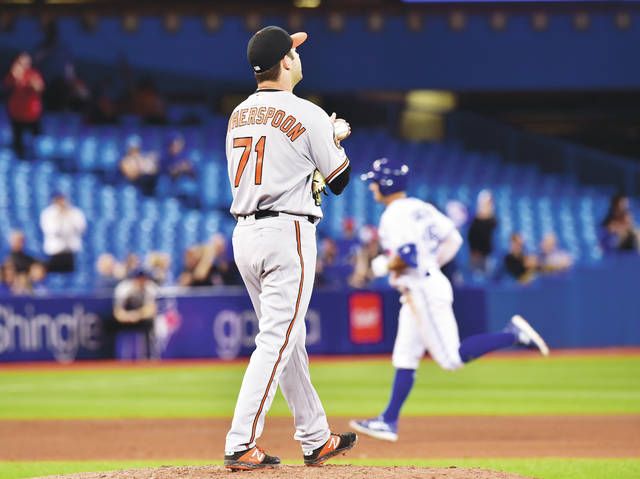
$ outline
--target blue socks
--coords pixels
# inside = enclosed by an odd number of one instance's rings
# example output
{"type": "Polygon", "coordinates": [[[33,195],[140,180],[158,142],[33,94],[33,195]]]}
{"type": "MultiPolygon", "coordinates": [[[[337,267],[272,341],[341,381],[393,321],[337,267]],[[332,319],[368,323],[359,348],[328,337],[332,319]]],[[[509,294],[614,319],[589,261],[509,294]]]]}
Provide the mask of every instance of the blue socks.
{"type": "Polygon", "coordinates": [[[401,408],[408,396],[413,386],[415,378],[415,370],[411,369],[396,369],[396,372],[390,399],[386,409],[382,415],[384,421],[390,423],[396,422],[398,420],[401,408]]]}
{"type": "MultiPolygon", "coordinates": [[[[515,334],[508,332],[502,332],[500,333],[494,333],[480,334],[469,337],[462,341],[459,351],[462,361],[466,363],[482,356],[490,352],[512,346],[517,344],[517,338],[515,334]]],[[[382,419],[388,423],[393,423],[398,420],[401,408],[408,397],[415,380],[415,370],[411,369],[396,369],[395,377],[389,402],[385,410],[382,414],[382,419]]]]}
{"type": "Polygon", "coordinates": [[[517,343],[517,336],[509,332],[503,332],[499,333],[488,333],[471,336],[462,341],[459,350],[460,357],[465,364],[484,355],[490,352],[512,346],[517,343]]]}

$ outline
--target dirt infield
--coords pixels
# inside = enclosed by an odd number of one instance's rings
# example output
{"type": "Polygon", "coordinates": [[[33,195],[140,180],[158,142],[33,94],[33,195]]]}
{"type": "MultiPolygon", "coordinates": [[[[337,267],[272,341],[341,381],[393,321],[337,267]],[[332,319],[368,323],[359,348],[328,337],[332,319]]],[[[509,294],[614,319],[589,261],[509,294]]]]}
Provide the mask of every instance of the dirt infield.
{"type": "MultiPolygon", "coordinates": [[[[640,415],[623,416],[507,416],[406,417],[401,424],[400,439],[395,445],[362,436],[358,446],[346,456],[363,460],[375,458],[530,457],[640,457],[640,415]]],[[[0,420],[0,460],[30,461],[35,460],[149,460],[196,459],[221,461],[224,438],[230,421],[225,419],[130,419],[126,420],[0,420]]],[[[300,447],[293,439],[293,424],[290,418],[268,418],[265,433],[259,442],[267,451],[289,460],[301,459],[300,447]]],[[[332,419],[332,427],[338,431],[347,429],[347,419],[332,419]]]]}
{"type": "Polygon", "coordinates": [[[215,479],[248,477],[247,474],[253,479],[274,479],[278,478],[313,479],[414,479],[527,479],[522,476],[501,472],[451,467],[446,468],[388,467],[372,467],[327,465],[320,468],[309,468],[293,466],[282,466],[274,469],[250,472],[245,474],[228,472],[221,467],[164,467],[152,469],[144,469],[121,471],[105,473],[86,473],[62,476],[49,476],[48,479],[56,478],[75,479],[215,479]]]}

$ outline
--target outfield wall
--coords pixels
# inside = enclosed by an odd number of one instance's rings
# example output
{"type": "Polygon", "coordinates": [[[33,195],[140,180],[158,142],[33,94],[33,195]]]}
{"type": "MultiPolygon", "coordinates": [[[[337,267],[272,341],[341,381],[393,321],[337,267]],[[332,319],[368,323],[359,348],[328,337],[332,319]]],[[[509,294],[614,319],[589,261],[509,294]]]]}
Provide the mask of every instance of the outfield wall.
{"type": "MultiPolygon", "coordinates": [[[[567,275],[542,278],[527,286],[513,285],[493,285],[489,287],[463,287],[456,290],[455,307],[462,337],[488,330],[500,330],[515,311],[530,319],[553,347],[580,347],[640,345],[640,258],[621,257],[610,259],[593,267],[582,267],[567,275]]],[[[112,358],[114,353],[114,332],[110,298],[81,295],[65,297],[13,298],[0,300],[0,361],[55,360],[65,362],[80,359],[112,358]]],[[[165,294],[160,301],[159,315],[156,322],[159,353],[162,358],[215,358],[230,359],[251,354],[257,321],[249,300],[242,288],[198,294],[165,294]]],[[[392,350],[399,307],[398,294],[390,290],[354,291],[325,291],[314,293],[306,319],[308,349],[310,353],[327,355],[388,353],[392,350]]]]}

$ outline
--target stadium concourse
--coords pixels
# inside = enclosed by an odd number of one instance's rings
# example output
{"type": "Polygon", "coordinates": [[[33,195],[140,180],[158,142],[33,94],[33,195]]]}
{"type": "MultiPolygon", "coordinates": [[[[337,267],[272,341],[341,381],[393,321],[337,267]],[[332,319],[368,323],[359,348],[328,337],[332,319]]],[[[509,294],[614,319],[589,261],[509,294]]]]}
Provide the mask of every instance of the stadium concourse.
{"type": "MultiPolygon", "coordinates": [[[[19,160],[8,146],[0,147],[0,235],[6,239],[14,228],[25,232],[27,251],[42,254],[42,232],[39,226],[39,216],[54,192],[62,192],[85,214],[88,224],[82,252],[78,255],[76,272],[71,275],[52,275],[47,284],[47,291],[89,291],[96,282],[95,263],[100,254],[108,252],[121,259],[132,253],[142,256],[152,251],[167,252],[172,259],[172,276],[177,277],[182,267],[181,260],[186,249],[195,244],[205,242],[218,231],[229,237],[235,222],[228,212],[231,194],[228,184],[223,142],[226,128],[226,118],[202,113],[200,125],[180,126],[143,126],[130,118],[118,125],[94,126],[83,124],[81,116],[69,113],[46,114],[43,120],[43,134],[35,138],[25,160],[19,160]],[[196,174],[173,181],[163,178],[159,179],[154,195],[146,196],[121,175],[118,164],[133,136],[143,151],[160,151],[178,131],[183,137],[196,174]]],[[[546,232],[555,231],[561,246],[579,263],[594,263],[603,256],[598,241],[598,229],[607,207],[611,189],[581,185],[569,176],[544,174],[535,167],[506,163],[496,155],[470,152],[453,143],[415,143],[400,140],[381,130],[355,130],[346,147],[355,173],[364,171],[373,158],[388,156],[405,160],[413,170],[409,192],[444,209],[452,199],[471,211],[481,190],[490,189],[493,193],[498,221],[497,252],[507,252],[510,234],[520,231],[530,252],[534,250],[546,232]]],[[[381,210],[371,199],[365,183],[355,180],[345,194],[326,202],[325,219],[319,226],[321,236],[340,238],[345,219],[352,217],[359,228],[376,223],[381,210]]],[[[3,111],[0,115],[0,136],[2,145],[9,145],[10,133],[7,116],[3,111]]],[[[463,247],[457,259],[459,266],[468,264],[468,249],[463,247]]]]}

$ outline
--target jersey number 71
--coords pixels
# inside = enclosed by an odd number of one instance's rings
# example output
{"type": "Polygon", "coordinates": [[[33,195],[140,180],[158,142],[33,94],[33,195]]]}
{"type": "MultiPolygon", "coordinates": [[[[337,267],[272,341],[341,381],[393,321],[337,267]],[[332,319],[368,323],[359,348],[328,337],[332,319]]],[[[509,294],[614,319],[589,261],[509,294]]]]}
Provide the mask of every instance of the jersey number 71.
{"type": "MultiPolygon", "coordinates": [[[[253,137],[240,137],[238,138],[234,138],[233,144],[233,148],[241,148],[243,149],[235,178],[234,186],[238,187],[247,164],[252,150],[253,141],[253,137]]],[[[255,184],[260,185],[262,181],[262,176],[264,153],[266,140],[266,136],[262,136],[256,143],[255,150],[257,156],[256,160],[255,177],[255,184]]]]}

